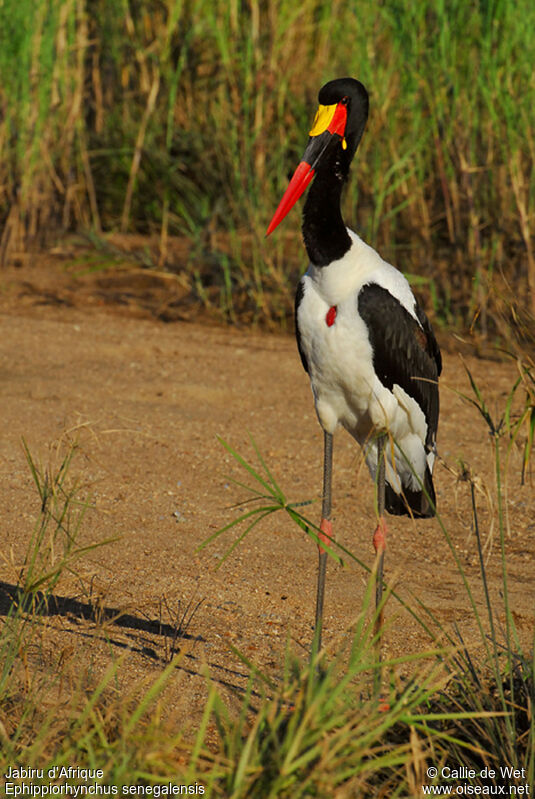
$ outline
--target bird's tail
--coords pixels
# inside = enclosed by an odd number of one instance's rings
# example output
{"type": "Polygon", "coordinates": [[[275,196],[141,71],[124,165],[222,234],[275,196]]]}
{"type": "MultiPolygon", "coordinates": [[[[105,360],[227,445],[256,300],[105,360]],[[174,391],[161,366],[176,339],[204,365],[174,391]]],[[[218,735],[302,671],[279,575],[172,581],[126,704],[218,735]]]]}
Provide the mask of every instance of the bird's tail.
{"type": "Polygon", "coordinates": [[[424,476],[423,483],[424,490],[414,490],[403,487],[402,492],[398,494],[387,481],[385,485],[385,508],[390,514],[397,515],[405,515],[414,516],[420,518],[429,518],[435,515],[436,511],[436,500],[435,493],[431,471],[427,465],[424,476]]]}

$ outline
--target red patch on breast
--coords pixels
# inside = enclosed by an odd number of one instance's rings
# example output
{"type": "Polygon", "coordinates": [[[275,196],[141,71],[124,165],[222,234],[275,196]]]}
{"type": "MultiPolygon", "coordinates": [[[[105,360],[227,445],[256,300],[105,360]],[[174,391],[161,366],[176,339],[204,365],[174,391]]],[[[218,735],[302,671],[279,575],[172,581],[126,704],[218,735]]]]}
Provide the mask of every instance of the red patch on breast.
{"type": "Polygon", "coordinates": [[[327,326],[331,327],[334,323],[336,318],[337,312],[337,307],[335,306],[331,306],[333,307],[330,307],[326,315],[326,322],[327,326]]]}

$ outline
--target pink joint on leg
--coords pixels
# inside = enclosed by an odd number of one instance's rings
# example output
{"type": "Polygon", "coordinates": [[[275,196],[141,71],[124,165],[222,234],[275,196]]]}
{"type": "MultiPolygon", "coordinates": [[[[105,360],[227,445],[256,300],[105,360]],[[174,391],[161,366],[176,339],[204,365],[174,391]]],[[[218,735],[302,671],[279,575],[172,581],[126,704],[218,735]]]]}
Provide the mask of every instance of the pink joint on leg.
{"type": "Polygon", "coordinates": [[[373,543],[376,553],[380,553],[386,551],[386,541],[387,525],[385,520],[382,516],[379,521],[373,536],[373,543]]]}
{"type": "MultiPolygon", "coordinates": [[[[331,546],[332,530],[332,521],[322,518],[320,525],[320,533],[317,535],[321,542],[325,543],[327,546],[331,546]]],[[[318,544],[320,552],[326,551],[318,544]]]]}

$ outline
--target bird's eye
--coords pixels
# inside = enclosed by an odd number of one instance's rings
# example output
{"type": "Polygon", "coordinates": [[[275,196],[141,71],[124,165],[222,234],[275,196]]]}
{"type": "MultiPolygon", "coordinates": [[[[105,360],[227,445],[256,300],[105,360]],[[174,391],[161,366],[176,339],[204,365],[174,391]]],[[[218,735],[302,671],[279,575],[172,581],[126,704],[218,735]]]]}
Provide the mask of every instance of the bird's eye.
{"type": "Polygon", "coordinates": [[[344,96],[341,101],[342,104],[344,105],[348,105],[349,101],[349,98],[346,96],[344,96]]]}

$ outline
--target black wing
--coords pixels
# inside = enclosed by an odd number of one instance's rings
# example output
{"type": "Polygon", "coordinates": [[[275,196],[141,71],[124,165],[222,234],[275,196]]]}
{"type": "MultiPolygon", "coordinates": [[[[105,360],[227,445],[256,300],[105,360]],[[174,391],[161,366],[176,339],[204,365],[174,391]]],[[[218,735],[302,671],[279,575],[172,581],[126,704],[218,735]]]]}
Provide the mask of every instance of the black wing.
{"type": "Polygon", "coordinates": [[[303,350],[301,344],[301,339],[298,324],[298,309],[304,295],[304,285],[302,279],[298,284],[296,292],[294,310],[295,332],[299,354],[305,371],[308,373],[308,364],[303,350]]]}
{"type": "Polygon", "coordinates": [[[426,348],[428,353],[435,361],[437,369],[437,377],[440,376],[442,369],[442,356],[432,328],[428,319],[422,308],[415,301],[415,313],[421,325],[426,338],[427,344],[426,348]]]}
{"type": "Polygon", "coordinates": [[[377,375],[385,387],[391,390],[396,383],[418,403],[424,414],[427,424],[426,449],[430,450],[434,445],[438,425],[439,409],[438,379],[442,366],[440,351],[429,322],[423,311],[415,303],[415,312],[420,323],[410,314],[388,290],[377,284],[372,283],[364,286],[358,294],[358,312],[366,323],[373,352],[373,365],[377,375]]]}

